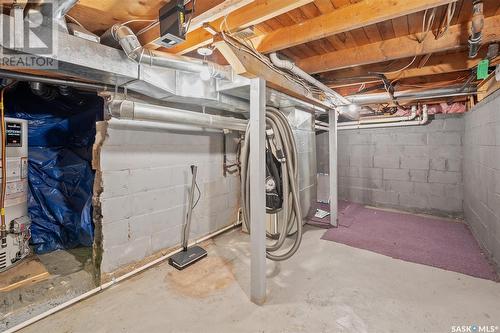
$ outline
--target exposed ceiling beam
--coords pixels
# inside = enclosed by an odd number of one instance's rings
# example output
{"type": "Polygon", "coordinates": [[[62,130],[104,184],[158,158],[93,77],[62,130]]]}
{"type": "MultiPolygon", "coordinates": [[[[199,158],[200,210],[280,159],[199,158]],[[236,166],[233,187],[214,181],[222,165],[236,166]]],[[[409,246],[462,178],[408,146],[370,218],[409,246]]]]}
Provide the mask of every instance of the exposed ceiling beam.
{"type": "MultiPolygon", "coordinates": [[[[212,22],[241,8],[257,0],[225,0],[211,8],[207,9],[194,17],[191,21],[189,28],[188,33],[202,27],[205,22],[212,22]]],[[[160,25],[158,23],[141,35],[139,37],[141,44],[149,48],[155,49],[161,47],[158,45],[153,43],[160,35],[160,25]]],[[[196,8],[196,12],[198,12],[198,8],[196,8]]]]}
{"type": "MultiPolygon", "coordinates": [[[[402,79],[394,83],[397,91],[401,90],[405,90],[413,88],[435,87],[437,85],[458,84],[463,81],[470,73],[466,71],[461,71],[457,72],[431,75],[420,77],[414,77],[402,79]],[[457,81],[460,77],[462,80],[457,81]]],[[[359,93],[360,88],[360,84],[354,85],[340,87],[336,87],[336,91],[345,96],[359,93]]],[[[381,81],[365,84],[362,88],[367,89],[368,93],[382,91],[386,91],[381,81]]]]}
{"type": "Polygon", "coordinates": [[[202,27],[205,22],[211,22],[227,15],[255,1],[256,0],[225,0],[220,4],[198,15],[193,18],[190,24],[189,31],[193,31],[198,28],[202,27]]]}
{"type": "Polygon", "coordinates": [[[280,50],[348,31],[413,13],[457,1],[458,0],[365,0],[346,6],[342,7],[333,11],[310,19],[295,25],[284,27],[252,39],[252,43],[260,52],[267,53],[280,50]]]}
{"type": "Polygon", "coordinates": [[[214,44],[230,64],[236,74],[251,78],[256,77],[260,77],[266,80],[267,85],[277,90],[297,98],[314,104],[318,106],[325,107],[326,104],[308,94],[307,90],[301,85],[293,81],[289,80],[282,75],[270,69],[263,63],[255,57],[233,47],[223,41],[218,41],[214,44]]]}
{"type": "MultiPolygon", "coordinates": [[[[467,45],[467,41],[470,27],[470,23],[466,25],[459,25],[451,26],[443,37],[437,40],[430,34],[422,43],[418,43],[412,36],[404,36],[362,46],[323,54],[298,60],[297,65],[308,73],[317,73],[356,66],[375,63],[404,58],[445,51],[459,48],[467,45]]],[[[500,40],[500,16],[495,16],[484,19],[484,23],[482,43],[487,43],[500,40]]]]}
{"type": "MultiPolygon", "coordinates": [[[[252,3],[236,10],[227,16],[226,21],[229,30],[236,30],[254,25],[265,21],[299,7],[312,2],[314,0],[257,0],[252,3]]],[[[214,41],[212,34],[201,27],[188,33],[186,37],[186,41],[173,48],[164,50],[171,53],[180,54],[184,54],[194,50],[202,46],[210,44],[214,41]]],[[[159,37],[159,30],[153,30],[140,36],[141,44],[151,46],[151,42],[155,40],[159,37]]],[[[221,17],[211,21],[209,25],[219,32],[219,28],[225,17],[221,17]]]]}
{"type": "Polygon", "coordinates": [[[468,59],[468,52],[462,52],[450,54],[432,55],[423,67],[414,66],[399,72],[393,72],[399,68],[402,68],[412,61],[412,58],[406,58],[402,61],[390,65],[384,64],[379,64],[367,66],[360,66],[343,69],[327,73],[321,76],[321,80],[327,82],[330,87],[338,87],[363,82],[369,82],[373,80],[359,77],[367,76],[369,73],[388,72],[384,74],[389,80],[409,78],[463,71],[473,68],[483,57],[486,53],[486,50],[482,50],[482,54],[474,59],[468,59]]]}

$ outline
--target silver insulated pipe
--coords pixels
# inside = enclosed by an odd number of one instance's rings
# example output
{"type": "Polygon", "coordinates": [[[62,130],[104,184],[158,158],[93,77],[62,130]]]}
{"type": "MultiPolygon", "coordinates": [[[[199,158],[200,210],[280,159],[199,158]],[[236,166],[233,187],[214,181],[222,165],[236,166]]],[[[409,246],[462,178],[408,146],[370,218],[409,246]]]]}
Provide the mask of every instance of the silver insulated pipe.
{"type": "Polygon", "coordinates": [[[232,70],[228,67],[221,66],[217,64],[196,59],[165,53],[161,53],[150,50],[143,47],[134,33],[128,26],[117,24],[112,27],[111,32],[112,36],[117,40],[122,48],[129,58],[139,63],[154,66],[163,67],[198,73],[204,75],[203,79],[217,78],[222,79],[232,79],[232,70]]]}
{"type": "Polygon", "coordinates": [[[202,128],[227,129],[241,131],[245,131],[248,123],[246,120],[234,118],[189,111],[167,107],[135,102],[127,100],[116,100],[109,103],[108,109],[112,117],[124,119],[153,122],[181,124],[198,126],[202,128]]]}

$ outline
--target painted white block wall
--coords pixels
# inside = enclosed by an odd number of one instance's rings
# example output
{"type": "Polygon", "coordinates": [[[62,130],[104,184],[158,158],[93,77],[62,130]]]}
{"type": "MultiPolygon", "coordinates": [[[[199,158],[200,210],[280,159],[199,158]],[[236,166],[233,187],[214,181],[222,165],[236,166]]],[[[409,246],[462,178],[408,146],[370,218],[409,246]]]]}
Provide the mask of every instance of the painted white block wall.
{"type": "MultiPolygon", "coordinates": [[[[147,131],[107,128],[105,138],[97,158],[102,191],[99,197],[102,218],[100,222],[102,226],[102,251],[101,274],[111,272],[125,265],[132,264],[160,251],[180,244],[181,227],[187,210],[187,200],[191,177],[190,164],[198,165],[198,182],[202,195],[198,204],[193,213],[190,239],[195,239],[234,223],[237,219],[240,191],[238,175],[223,176],[223,134],[214,133],[147,131]]],[[[237,134],[230,134],[227,138],[228,160],[235,160],[237,134]]],[[[104,127],[105,123],[99,123],[98,128],[104,127]]]]}

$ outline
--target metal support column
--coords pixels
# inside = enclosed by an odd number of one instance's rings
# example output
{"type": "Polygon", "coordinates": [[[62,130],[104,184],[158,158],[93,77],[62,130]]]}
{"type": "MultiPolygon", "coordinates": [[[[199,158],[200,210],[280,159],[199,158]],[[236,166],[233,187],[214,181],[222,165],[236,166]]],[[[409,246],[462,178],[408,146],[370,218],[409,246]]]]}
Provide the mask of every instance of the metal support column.
{"type": "Polygon", "coordinates": [[[251,284],[250,293],[251,301],[257,304],[264,304],[266,296],[266,240],[265,185],[265,117],[266,95],[265,81],[259,78],[251,79],[250,88],[250,153],[249,160],[251,161],[249,170],[250,178],[250,206],[251,248],[251,284]]]}
{"type": "Polygon", "coordinates": [[[338,181],[337,168],[338,164],[337,143],[337,126],[338,114],[336,109],[331,109],[329,112],[329,157],[330,195],[329,194],[330,202],[330,224],[335,227],[339,226],[338,225],[338,181]]]}

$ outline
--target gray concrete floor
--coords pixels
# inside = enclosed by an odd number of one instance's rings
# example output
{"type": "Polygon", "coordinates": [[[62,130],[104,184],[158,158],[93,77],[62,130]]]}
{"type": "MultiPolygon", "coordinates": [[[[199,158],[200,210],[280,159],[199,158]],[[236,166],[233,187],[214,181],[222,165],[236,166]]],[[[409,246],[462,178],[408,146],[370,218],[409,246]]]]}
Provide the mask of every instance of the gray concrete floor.
{"type": "Polygon", "coordinates": [[[2,331],[50,309],[90,290],[95,288],[91,272],[92,266],[92,248],[79,248],[66,251],[60,250],[41,255],[35,255],[45,267],[50,275],[47,279],[39,282],[26,285],[7,292],[0,292],[0,331],[2,331]]]}
{"type": "Polygon", "coordinates": [[[207,246],[209,257],[180,273],[164,263],[27,328],[24,332],[258,332],[452,332],[452,325],[500,325],[500,284],[439,269],[393,259],[389,257],[319,239],[325,230],[307,228],[301,249],[291,260],[281,263],[269,262],[268,299],[264,306],[257,306],[248,301],[249,273],[249,257],[248,236],[236,230],[218,237],[207,246]]]}

